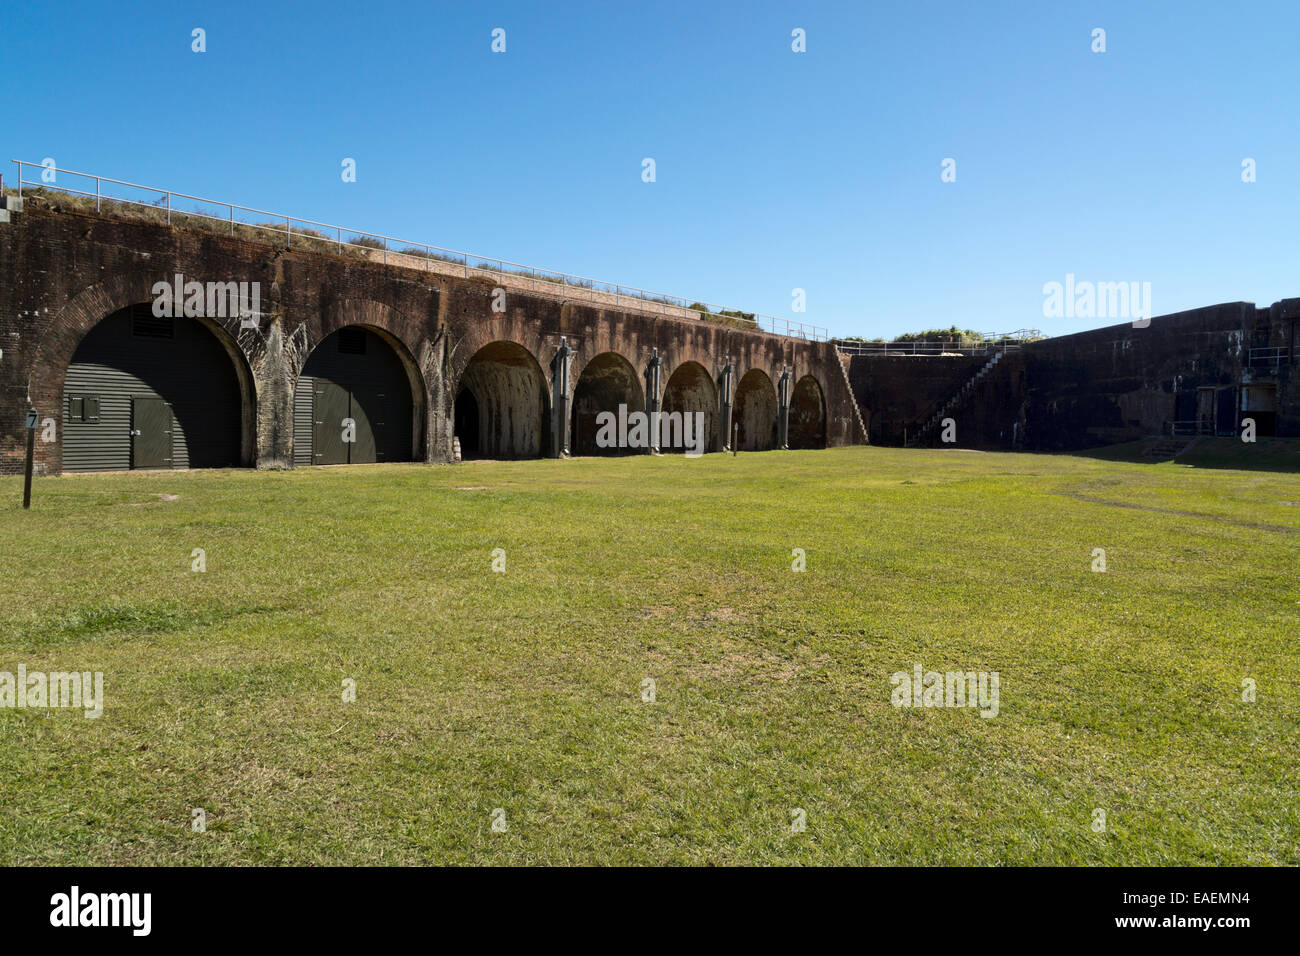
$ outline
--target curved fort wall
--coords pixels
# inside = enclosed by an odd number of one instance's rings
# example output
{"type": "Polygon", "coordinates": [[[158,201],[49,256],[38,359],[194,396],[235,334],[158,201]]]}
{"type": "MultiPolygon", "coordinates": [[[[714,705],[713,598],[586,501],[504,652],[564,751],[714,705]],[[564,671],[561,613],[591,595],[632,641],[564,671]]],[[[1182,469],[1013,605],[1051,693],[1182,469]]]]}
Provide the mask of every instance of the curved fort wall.
{"type": "MultiPolygon", "coordinates": [[[[37,473],[58,475],[63,469],[68,425],[82,445],[101,448],[109,467],[150,454],[137,436],[121,436],[124,414],[152,423],[172,384],[153,386],[146,371],[136,376],[133,411],[114,407],[111,423],[87,417],[93,402],[70,405],[68,373],[76,365],[73,385],[89,396],[96,380],[114,397],[112,376],[86,378],[86,370],[112,361],[77,349],[104,319],[154,302],[159,282],[257,283],[257,327],[235,314],[174,317],[172,328],[125,324],[103,354],[140,347],[165,355],[166,344],[144,342],[147,337],[193,339],[186,323],[200,322],[205,354],[230,362],[222,402],[233,389],[242,397],[237,425],[226,412],[221,425],[232,463],[273,469],[337,459],[338,450],[312,417],[324,407],[375,433],[351,460],[452,461],[457,399],[464,387],[479,389],[481,401],[462,401],[462,410],[478,405],[480,449],[506,448],[509,457],[554,453],[561,420],[589,362],[614,352],[636,370],[644,394],[646,368],[658,354],[660,401],[674,372],[691,362],[708,371],[721,404],[729,361],[733,401],[739,381],[755,369],[775,383],[788,367],[791,389],[807,376],[815,380],[824,402],[824,421],[812,429],[817,441],[832,447],[863,442],[848,384],[832,343],[815,343],[677,315],[635,311],[622,296],[609,305],[565,296],[565,289],[522,288],[516,280],[479,273],[461,277],[373,260],[280,248],[264,243],[121,218],[29,207],[0,228],[0,472],[20,471],[25,447],[24,414],[29,407],[56,423],[54,441],[37,441],[37,473]],[[530,357],[528,377],[507,374],[511,351],[496,343],[509,343],[530,357]],[[563,339],[568,349],[566,395],[558,392],[556,356],[563,339]],[[334,335],[352,327],[367,334],[334,335]]],[[[190,407],[201,398],[203,375],[195,375],[193,388],[170,419],[175,429],[183,416],[203,424],[190,407]]],[[[712,423],[711,451],[727,442],[712,423]]]]}

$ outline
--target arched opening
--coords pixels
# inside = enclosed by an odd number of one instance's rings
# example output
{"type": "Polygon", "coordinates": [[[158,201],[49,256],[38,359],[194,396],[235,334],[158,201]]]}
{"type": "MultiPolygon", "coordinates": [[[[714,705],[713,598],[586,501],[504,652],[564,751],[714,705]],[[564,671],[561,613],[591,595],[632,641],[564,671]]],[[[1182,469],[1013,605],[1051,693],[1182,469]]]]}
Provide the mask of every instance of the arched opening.
{"type": "Polygon", "coordinates": [[[795,385],[790,399],[788,445],[792,449],[824,448],[826,439],[826,423],[825,404],[821,387],[817,380],[811,375],[804,375],[795,385]]]}
{"type": "Polygon", "coordinates": [[[233,467],[251,464],[254,403],[251,375],[240,350],[223,329],[204,319],[155,317],[151,303],[140,303],[114,312],[89,330],[75,350],[65,376],[62,412],[63,468],[67,471],[233,467]]]}
{"type": "Polygon", "coordinates": [[[684,442],[673,442],[672,438],[683,434],[686,415],[693,416],[692,422],[703,421],[703,451],[714,451],[718,449],[718,404],[716,384],[703,366],[695,362],[686,362],[675,368],[664,389],[662,408],[664,414],[661,426],[661,450],[666,453],[686,451],[684,442]],[[676,424],[674,415],[681,415],[682,426],[676,424]]]}
{"type": "Polygon", "coordinates": [[[776,444],[777,414],[777,397],[772,381],[766,373],[759,369],[752,369],[740,379],[736,391],[733,421],[738,426],[737,447],[743,451],[759,451],[773,449],[776,444]]]}
{"type": "Polygon", "coordinates": [[[538,458],[543,454],[549,435],[549,405],[546,379],[537,361],[527,349],[515,342],[496,341],[482,347],[473,355],[461,376],[455,409],[455,430],[460,439],[463,458],[512,459],[538,458]],[[467,451],[467,445],[472,445],[472,453],[467,451]]]}
{"type": "Polygon", "coordinates": [[[367,463],[417,460],[420,434],[418,410],[423,407],[423,387],[402,345],[382,331],[352,324],[327,335],[311,352],[299,375],[294,398],[294,465],[367,463]]]}
{"type": "MultiPolygon", "coordinates": [[[[575,387],[571,420],[570,448],[573,455],[611,455],[644,453],[649,445],[633,447],[626,442],[603,448],[597,440],[599,427],[597,419],[601,412],[610,412],[618,419],[621,406],[625,406],[628,415],[634,412],[645,412],[644,393],[637,372],[627,360],[617,353],[607,352],[596,356],[587,363],[575,387]]],[[[647,425],[644,435],[648,443],[649,434],[647,425]]]]}

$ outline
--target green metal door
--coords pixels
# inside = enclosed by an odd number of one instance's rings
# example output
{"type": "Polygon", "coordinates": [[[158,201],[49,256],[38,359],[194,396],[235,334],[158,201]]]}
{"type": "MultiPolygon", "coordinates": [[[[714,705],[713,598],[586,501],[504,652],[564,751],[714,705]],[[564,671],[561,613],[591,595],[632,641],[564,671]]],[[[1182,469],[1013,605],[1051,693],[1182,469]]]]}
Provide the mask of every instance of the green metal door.
{"type": "Polygon", "coordinates": [[[170,468],[172,464],[172,414],[170,406],[166,401],[156,398],[134,397],[132,403],[132,469],[149,469],[170,468]]]}
{"type": "Polygon", "coordinates": [[[346,464],[349,460],[349,444],[344,441],[344,434],[350,414],[350,395],[346,388],[329,381],[315,380],[314,385],[313,422],[314,427],[313,442],[313,464],[346,464]]]}
{"type": "Polygon", "coordinates": [[[416,398],[400,357],[384,338],[369,330],[354,326],[339,329],[324,338],[312,351],[301,370],[299,382],[312,382],[301,392],[303,404],[314,403],[311,414],[295,400],[296,418],[294,436],[296,464],[384,462],[412,460],[416,398]],[[350,442],[342,442],[343,419],[352,419],[354,426],[350,442]]]}
{"type": "Polygon", "coordinates": [[[351,390],[351,412],[356,425],[356,442],[351,446],[350,463],[366,463],[384,460],[384,436],[386,417],[386,395],[384,390],[371,386],[354,386],[351,390]]]}

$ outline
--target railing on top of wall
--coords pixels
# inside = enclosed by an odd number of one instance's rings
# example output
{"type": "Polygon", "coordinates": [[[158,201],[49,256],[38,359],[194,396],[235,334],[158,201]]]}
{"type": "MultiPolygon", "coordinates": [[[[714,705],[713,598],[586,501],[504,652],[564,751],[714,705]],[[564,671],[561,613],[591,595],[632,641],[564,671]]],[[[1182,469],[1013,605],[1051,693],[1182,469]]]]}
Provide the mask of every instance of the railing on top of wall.
{"type": "Polygon", "coordinates": [[[639,310],[737,325],[739,327],[817,342],[829,340],[826,328],[770,315],[723,308],[699,299],[690,299],[493,258],[233,204],[47,165],[12,160],[18,167],[17,192],[20,197],[25,186],[94,198],[97,213],[106,204],[136,206],[153,210],[158,221],[199,219],[206,223],[219,223],[221,231],[236,235],[238,229],[266,233],[292,248],[296,237],[299,246],[318,251],[353,249],[365,250],[367,257],[409,266],[418,261],[426,271],[467,277],[472,273],[487,273],[507,276],[515,286],[527,280],[529,289],[554,291],[559,285],[566,294],[605,304],[621,304],[622,300],[631,300],[629,306],[639,310]],[[46,174],[62,174],[94,181],[94,191],[73,189],[45,179],[46,174]],[[152,201],[112,194],[128,190],[158,196],[152,201]],[[40,181],[25,179],[26,167],[42,170],[40,181]],[[237,215],[267,217],[273,221],[249,222],[237,215]],[[106,193],[105,185],[116,188],[106,193]]]}
{"type": "Polygon", "coordinates": [[[1288,361],[1289,349],[1285,346],[1279,347],[1250,348],[1248,355],[1248,367],[1252,369],[1277,369],[1288,361]]]}
{"type": "Polygon", "coordinates": [[[1035,329],[1023,329],[1008,333],[981,334],[981,339],[972,341],[945,341],[849,342],[842,340],[833,340],[840,354],[855,355],[891,354],[904,355],[933,355],[954,354],[973,355],[986,354],[991,351],[1015,351],[1023,347],[1024,343],[1043,338],[1042,333],[1035,329]]]}

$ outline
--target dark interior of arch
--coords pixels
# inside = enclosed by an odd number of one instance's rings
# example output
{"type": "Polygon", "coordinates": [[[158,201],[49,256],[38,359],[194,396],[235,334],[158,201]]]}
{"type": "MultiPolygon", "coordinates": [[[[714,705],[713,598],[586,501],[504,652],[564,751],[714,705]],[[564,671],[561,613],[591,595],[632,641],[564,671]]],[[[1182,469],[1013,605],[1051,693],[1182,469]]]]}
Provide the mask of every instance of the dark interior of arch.
{"type": "Polygon", "coordinates": [[[776,444],[777,414],[777,399],[775,389],[769,377],[761,369],[752,369],[742,377],[737,386],[732,420],[738,428],[738,449],[742,451],[759,451],[773,449],[776,444]]]}
{"type": "Polygon", "coordinates": [[[550,421],[546,379],[531,353],[518,343],[498,341],[483,347],[472,357],[463,374],[455,402],[455,428],[464,458],[509,459],[537,458],[543,455],[549,441],[550,421]]]}
{"type": "Polygon", "coordinates": [[[825,405],[820,385],[812,375],[806,375],[797,381],[791,394],[790,405],[788,442],[791,449],[825,448],[826,424],[825,405]]]}
{"type": "Polygon", "coordinates": [[[461,457],[465,460],[472,460],[480,457],[479,429],[480,425],[480,411],[477,400],[470,388],[462,385],[455,399],[454,410],[454,435],[459,441],[461,457]]]}
{"type": "MultiPolygon", "coordinates": [[[[717,388],[712,378],[704,367],[694,362],[685,362],[672,372],[664,389],[662,407],[664,414],[677,413],[685,414],[703,413],[705,426],[705,451],[715,451],[718,447],[718,411],[717,388]]],[[[684,452],[685,448],[680,445],[673,447],[667,441],[668,430],[665,425],[661,430],[662,443],[661,450],[666,453],[684,452]]]]}
{"type": "Polygon", "coordinates": [[[570,448],[573,455],[610,455],[644,453],[644,448],[599,447],[596,440],[598,429],[597,417],[602,412],[611,412],[617,417],[620,404],[626,405],[628,412],[645,411],[644,394],[638,375],[629,362],[615,353],[604,353],[595,357],[586,365],[575,387],[571,420],[570,448]]]}

